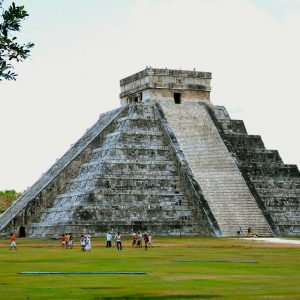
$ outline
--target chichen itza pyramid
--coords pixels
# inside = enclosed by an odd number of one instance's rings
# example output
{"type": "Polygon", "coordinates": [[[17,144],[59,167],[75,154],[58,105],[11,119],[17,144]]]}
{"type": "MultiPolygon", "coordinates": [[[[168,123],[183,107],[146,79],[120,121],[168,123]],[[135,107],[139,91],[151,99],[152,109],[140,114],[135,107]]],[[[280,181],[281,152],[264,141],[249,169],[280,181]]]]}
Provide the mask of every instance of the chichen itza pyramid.
{"type": "Polygon", "coordinates": [[[63,232],[72,232],[75,236],[86,232],[96,237],[110,231],[128,233],[137,229],[150,231],[157,235],[184,235],[235,236],[239,228],[245,231],[249,226],[258,236],[300,236],[300,175],[297,165],[285,165],[276,150],[267,150],[260,136],[247,134],[243,121],[230,119],[225,107],[213,105],[210,100],[210,89],[211,73],[193,71],[147,68],[142,71],[121,80],[121,107],[100,115],[99,120],[30,188],[0,217],[0,232],[3,237],[16,230],[20,236],[47,237],[58,238],[63,232]]]}

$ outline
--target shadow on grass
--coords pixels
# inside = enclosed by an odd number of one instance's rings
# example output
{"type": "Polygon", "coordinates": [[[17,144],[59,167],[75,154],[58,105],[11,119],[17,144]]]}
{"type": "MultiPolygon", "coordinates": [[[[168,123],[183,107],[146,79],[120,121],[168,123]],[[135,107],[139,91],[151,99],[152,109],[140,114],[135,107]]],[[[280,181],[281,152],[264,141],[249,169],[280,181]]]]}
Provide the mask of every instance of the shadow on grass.
{"type": "MultiPolygon", "coordinates": [[[[80,289],[88,290],[105,289],[105,290],[110,289],[117,289],[117,287],[81,287],[80,289]]],[[[109,298],[112,299],[114,298],[109,298]]]]}
{"type": "Polygon", "coordinates": [[[99,299],[109,300],[115,299],[130,300],[135,300],[140,299],[147,300],[166,299],[170,299],[174,300],[178,299],[182,300],[187,299],[213,299],[222,298],[222,296],[216,295],[169,295],[161,296],[163,295],[153,296],[145,296],[138,295],[134,296],[126,296],[102,298],[95,298],[95,300],[101,300],[99,299]]]}

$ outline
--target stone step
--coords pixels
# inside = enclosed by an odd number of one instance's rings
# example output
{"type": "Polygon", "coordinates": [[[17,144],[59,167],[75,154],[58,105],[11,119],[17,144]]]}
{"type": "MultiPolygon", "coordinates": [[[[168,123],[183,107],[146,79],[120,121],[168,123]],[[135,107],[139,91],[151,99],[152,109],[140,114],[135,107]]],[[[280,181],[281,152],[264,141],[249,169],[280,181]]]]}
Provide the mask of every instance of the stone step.
{"type": "Polygon", "coordinates": [[[82,167],[89,166],[93,166],[101,164],[102,165],[111,164],[118,165],[158,165],[156,166],[167,165],[172,166],[174,165],[174,161],[166,159],[164,160],[159,160],[131,159],[119,159],[107,157],[108,158],[103,159],[99,162],[100,161],[91,161],[82,165],[82,167]]]}
{"type": "MultiPolygon", "coordinates": [[[[152,115],[152,116],[134,115],[135,116],[130,115],[120,118],[115,122],[120,123],[127,121],[146,121],[146,124],[151,123],[155,123],[157,122],[157,118],[156,117],[152,115]]],[[[143,124],[140,125],[143,126],[143,124]]]]}
{"type": "Polygon", "coordinates": [[[96,177],[103,174],[107,174],[109,176],[136,176],[141,175],[142,177],[145,176],[175,176],[179,175],[177,169],[171,170],[163,170],[165,171],[157,170],[150,170],[144,169],[142,170],[129,170],[131,171],[125,170],[106,170],[104,173],[103,170],[98,171],[90,171],[82,172],[80,176],[96,176],[96,177]]]}
{"type": "Polygon", "coordinates": [[[127,130],[122,131],[120,130],[106,135],[106,137],[120,137],[124,138],[132,136],[137,136],[140,138],[146,138],[149,136],[155,136],[159,137],[163,136],[163,132],[160,131],[156,129],[155,131],[153,130],[150,131],[145,129],[146,130],[142,130],[138,129],[140,130],[127,130]]]}
{"type": "MultiPolygon", "coordinates": [[[[120,175],[98,174],[100,175],[93,176],[91,179],[98,180],[99,179],[120,180],[125,180],[123,181],[130,180],[139,180],[160,181],[167,181],[172,183],[173,184],[178,184],[180,183],[179,179],[180,180],[179,176],[170,176],[166,175],[162,176],[156,175],[158,176],[149,175],[151,176],[145,175],[134,175],[130,174],[120,175]]],[[[86,178],[86,176],[82,176],[82,177],[79,176],[72,181],[73,183],[78,182],[82,182],[87,180],[91,180],[86,178]]]]}
{"type": "Polygon", "coordinates": [[[133,146],[129,148],[125,147],[125,145],[117,145],[113,147],[109,146],[97,148],[93,150],[93,153],[101,152],[106,151],[121,151],[123,154],[125,150],[126,151],[135,151],[146,152],[157,151],[166,152],[170,151],[169,147],[167,146],[146,147],[145,145],[140,147],[135,145],[131,145],[133,146]]]}
{"type": "Polygon", "coordinates": [[[97,148],[93,150],[94,153],[100,151],[105,151],[113,149],[119,150],[117,149],[126,150],[137,150],[144,151],[142,150],[151,151],[156,151],[154,150],[161,151],[169,151],[169,147],[165,145],[144,145],[130,144],[130,148],[127,144],[118,144],[118,143],[115,145],[106,145],[106,144],[101,147],[97,148]]]}

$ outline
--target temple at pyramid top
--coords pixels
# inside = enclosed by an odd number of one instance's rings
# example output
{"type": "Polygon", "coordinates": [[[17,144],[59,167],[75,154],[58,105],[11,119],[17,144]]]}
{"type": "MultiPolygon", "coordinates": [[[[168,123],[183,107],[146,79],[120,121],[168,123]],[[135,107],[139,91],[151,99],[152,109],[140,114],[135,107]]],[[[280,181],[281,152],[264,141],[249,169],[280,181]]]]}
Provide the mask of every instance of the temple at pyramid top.
{"type": "Polygon", "coordinates": [[[121,91],[120,98],[122,106],[133,103],[154,101],[161,100],[167,100],[174,101],[177,105],[185,101],[201,101],[210,104],[210,94],[211,88],[210,84],[211,78],[211,73],[207,72],[190,71],[186,70],[162,69],[147,67],[146,69],[120,80],[121,91]]]}

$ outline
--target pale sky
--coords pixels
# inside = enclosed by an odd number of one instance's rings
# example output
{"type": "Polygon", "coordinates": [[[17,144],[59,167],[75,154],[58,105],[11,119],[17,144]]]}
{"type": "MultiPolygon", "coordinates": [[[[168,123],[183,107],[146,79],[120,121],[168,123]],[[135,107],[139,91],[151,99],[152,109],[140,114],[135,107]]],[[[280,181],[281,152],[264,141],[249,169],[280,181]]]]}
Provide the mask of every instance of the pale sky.
{"type": "MultiPolygon", "coordinates": [[[[0,190],[14,189],[20,192],[30,186],[83,135],[85,131],[95,123],[101,113],[119,107],[119,80],[150,66],[158,68],[178,68],[212,72],[212,103],[226,107],[232,118],[244,120],[248,133],[261,135],[267,149],[277,149],[285,163],[300,165],[300,143],[298,137],[299,125],[298,120],[300,105],[300,0],[50,0],[16,0],[16,4],[24,4],[30,15],[23,24],[20,37],[25,42],[35,42],[30,60],[16,65],[17,82],[0,82],[0,190]]],[[[5,0],[6,4],[12,1],[5,0]]]]}

